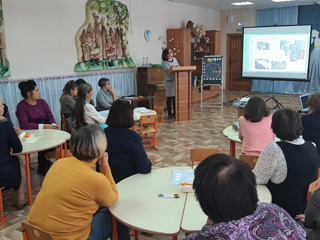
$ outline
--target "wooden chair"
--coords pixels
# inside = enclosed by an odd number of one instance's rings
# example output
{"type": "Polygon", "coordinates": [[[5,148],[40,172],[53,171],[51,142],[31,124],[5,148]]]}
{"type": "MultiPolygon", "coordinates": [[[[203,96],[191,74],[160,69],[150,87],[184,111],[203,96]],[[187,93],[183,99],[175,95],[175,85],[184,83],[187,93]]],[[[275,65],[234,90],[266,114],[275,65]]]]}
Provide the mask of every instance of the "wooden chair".
{"type": "Polygon", "coordinates": [[[164,108],[159,106],[154,106],[154,109],[153,110],[157,112],[157,114],[161,116],[161,121],[162,122],[158,123],[158,127],[162,125],[163,124],[164,114],[164,108]]]}
{"type": "Polygon", "coordinates": [[[317,179],[317,180],[313,182],[309,185],[307,197],[307,201],[309,201],[311,196],[315,190],[317,190],[320,186],[320,178],[317,179]]]}
{"type": "Polygon", "coordinates": [[[2,191],[4,188],[3,186],[1,189],[0,187],[0,225],[1,225],[7,220],[8,220],[11,215],[10,213],[8,216],[4,217],[3,206],[2,191]]]}
{"type": "Polygon", "coordinates": [[[23,239],[26,240],[51,240],[53,239],[50,233],[46,232],[46,231],[32,225],[28,223],[24,222],[21,223],[22,227],[23,239]]]}
{"type": "Polygon", "coordinates": [[[252,169],[254,168],[259,157],[260,156],[250,155],[241,155],[240,154],[239,159],[247,163],[251,168],[252,169]]]}
{"type": "Polygon", "coordinates": [[[192,169],[194,166],[194,162],[200,162],[202,161],[211,155],[219,153],[219,150],[217,149],[190,149],[190,159],[192,163],[192,169]]]}
{"type": "Polygon", "coordinates": [[[156,146],[157,144],[157,120],[158,116],[156,115],[146,115],[140,117],[140,127],[139,134],[141,137],[144,133],[145,134],[146,140],[151,141],[149,145],[144,145],[144,147],[153,147],[157,150],[158,150],[156,146]],[[151,133],[153,134],[153,138],[149,138],[148,139],[147,134],[151,133]],[[149,127],[144,127],[147,125],[149,127]]]}

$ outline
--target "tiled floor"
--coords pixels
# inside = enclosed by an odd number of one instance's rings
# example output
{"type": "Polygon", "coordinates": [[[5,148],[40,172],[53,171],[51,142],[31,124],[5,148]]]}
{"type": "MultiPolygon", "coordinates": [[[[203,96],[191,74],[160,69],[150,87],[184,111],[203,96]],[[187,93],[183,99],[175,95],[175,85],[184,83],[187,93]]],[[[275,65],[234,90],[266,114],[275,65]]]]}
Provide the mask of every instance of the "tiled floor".
{"type": "MultiPolygon", "coordinates": [[[[163,125],[159,127],[158,139],[163,139],[158,144],[158,152],[151,147],[146,150],[149,157],[153,164],[154,169],[168,166],[183,165],[190,165],[189,152],[191,148],[217,148],[224,153],[229,153],[229,142],[222,133],[223,129],[231,125],[232,122],[237,120],[238,113],[236,107],[232,106],[232,102],[245,95],[258,95],[265,99],[269,98],[272,94],[254,94],[250,92],[242,91],[225,91],[224,96],[224,107],[207,107],[200,110],[200,103],[193,104],[192,109],[192,121],[184,123],[177,123],[173,120],[169,120],[165,116],[163,125]]],[[[5,214],[13,214],[7,222],[0,226],[0,240],[22,240],[21,227],[21,222],[25,220],[31,207],[27,206],[24,210],[18,211],[12,206],[13,202],[14,194],[10,189],[3,193],[4,200],[4,208],[5,214]]],[[[298,95],[280,95],[276,94],[274,95],[285,107],[289,107],[298,110],[299,108],[299,99],[298,95]]],[[[35,170],[31,170],[31,175],[33,199],[35,199],[36,195],[40,190],[43,177],[37,175],[35,170]]],[[[167,239],[168,237],[153,236],[151,237],[140,235],[139,240],[156,239],[167,239]]],[[[220,101],[220,97],[206,101],[206,103],[211,103],[220,101]]],[[[237,157],[240,153],[240,144],[237,144],[237,157]]],[[[180,233],[179,239],[183,239],[184,234],[180,233]]],[[[267,104],[272,108],[272,103],[270,102],[267,104]]],[[[33,160],[36,155],[32,156],[33,160]]]]}

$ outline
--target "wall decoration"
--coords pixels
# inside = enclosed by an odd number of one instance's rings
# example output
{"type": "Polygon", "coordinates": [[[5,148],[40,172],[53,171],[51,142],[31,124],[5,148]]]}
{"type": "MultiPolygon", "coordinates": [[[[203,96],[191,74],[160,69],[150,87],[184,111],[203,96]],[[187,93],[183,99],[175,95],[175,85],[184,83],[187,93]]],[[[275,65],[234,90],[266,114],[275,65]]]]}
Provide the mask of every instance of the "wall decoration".
{"type": "Polygon", "coordinates": [[[97,70],[102,70],[124,68],[130,68],[136,66],[132,59],[128,50],[128,42],[127,35],[129,27],[129,14],[127,6],[118,1],[110,0],[88,0],[86,4],[86,18],[85,22],[78,31],[75,38],[77,50],[77,56],[78,62],[75,66],[75,71],[77,72],[97,70]]]}
{"type": "Polygon", "coordinates": [[[151,39],[152,35],[151,30],[147,29],[146,29],[144,33],[145,40],[149,42],[151,39]]]}
{"type": "Polygon", "coordinates": [[[2,4],[2,0],[0,0],[0,77],[8,77],[11,75],[10,72],[10,67],[9,62],[6,56],[6,47],[4,33],[4,21],[2,4]]]}

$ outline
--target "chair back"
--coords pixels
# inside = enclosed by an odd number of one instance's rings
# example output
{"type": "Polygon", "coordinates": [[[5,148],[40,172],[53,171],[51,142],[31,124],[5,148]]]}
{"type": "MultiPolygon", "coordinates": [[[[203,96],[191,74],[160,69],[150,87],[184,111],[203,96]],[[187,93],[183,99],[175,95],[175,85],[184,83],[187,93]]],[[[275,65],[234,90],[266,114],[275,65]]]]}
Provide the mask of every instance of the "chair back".
{"type": "Polygon", "coordinates": [[[142,128],[143,124],[153,124],[155,129],[157,126],[157,117],[158,119],[157,115],[145,115],[140,117],[140,123],[142,128]]]}
{"type": "Polygon", "coordinates": [[[164,108],[159,106],[154,106],[153,110],[157,112],[158,115],[161,115],[161,122],[157,124],[159,125],[157,126],[161,126],[163,124],[164,114],[164,108]]]}
{"type": "Polygon", "coordinates": [[[32,225],[28,223],[24,222],[22,222],[21,225],[22,225],[23,235],[23,239],[26,240],[51,240],[53,239],[50,233],[46,232],[46,231],[32,225]]]}
{"type": "Polygon", "coordinates": [[[219,153],[219,150],[217,149],[190,149],[190,159],[192,163],[192,169],[194,166],[194,162],[200,162],[202,161],[211,155],[219,153]]]}
{"type": "Polygon", "coordinates": [[[260,156],[250,155],[241,155],[240,154],[239,159],[247,163],[251,168],[252,169],[254,168],[259,157],[260,156]]]}
{"type": "Polygon", "coordinates": [[[311,196],[315,190],[317,190],[320,186],[320,178],[317,179],[317,180],[313,182],[309,185],[307,197],[307,201],[309,201],[311,196]]]}

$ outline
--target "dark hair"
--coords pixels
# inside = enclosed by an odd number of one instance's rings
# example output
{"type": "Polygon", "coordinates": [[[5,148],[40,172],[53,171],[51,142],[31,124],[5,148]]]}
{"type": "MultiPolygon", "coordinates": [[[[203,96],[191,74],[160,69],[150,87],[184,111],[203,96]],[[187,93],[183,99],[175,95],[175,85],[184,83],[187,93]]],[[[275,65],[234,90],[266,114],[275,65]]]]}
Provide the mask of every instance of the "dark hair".
{"type": "Polygon", "coordinates": [[[308,108],[312,108],[312,113],[320,113],[320,93],[316,93],[309,96],[307,103],[307,105],[310,107],[308,108]]]}
{"type": "Polygon", "coordinates": [[[62,97],[61,95],[60,100],[61,102],[61,98],[66,95],[71,95],[71,90],[73,90],[78,87],[77,83],[75,82],[77,81],[71,80],[67,82],[64,87],[63,90],[62,97]]]}
{"type": "Polygon", "coordinates": [[[111,106],[108,117],[106,122],[108,126],[117,127],[130,128],[132,127],[134,123],[133,114],[133,108],[129,102],[125,100],[117,99],[119,100],[114,101],[112,105],[111,106]]]}
{"type": "Polygon", "coordinates": [[[303,128],[301,119],[299,115],[296,111],[289,109],[280,109],[273,114],[271,127],[274,133],[279,139],[283,140],[292,141],[296,139],[302,134],[303,128]]]}
{"type": "Polygon", "coordinates": [[[193,187],[197,198],[204,213],[211,219],[213,223],[227,222],[233,220],[237,220],[253,213],[257,207],[258,197],[256,187],[256,179],[248,164],[232,157],[226,154],[214,154],[202,161],[195,170],[195,177],[193,187]]]}
{"type": "Polygon", "coordinates": [[[110,80],[106,78],[101,78],[98,83],[98,84],[101,88],[105,86],[107,82],[110,82],[110,80]]]}
{"type": "Polygon", "coordinates": [[[79,129],[71,135],[70,144],[70,148],[73,155],[75,157],[79,160],[84,161],[90,161],[97,158],[101,157],[105,151],[107,147],[107,143],[105,133],[98,125],[92,124],[93,125],[86,126],[79,129]]]}
{"type": "Polygon", "coordinates": [[[257,96],[254,96],[250,98],[244,110],[244,115],[245,119],[250,121],[253,122],[259,122],[264,118],[262,117],[266,117],[270,115],[270,110],[263,99],[257,96]]]}
{"type": "Polygon", "coordinates": [[[29,98],[28,97],[28,93],[31,93],[31,97],[33,93],[32,93],[35,88],[37,85],[35,81],[33,80],[28,80],[26,81],[20,82],[18,86],[21,92],[22,97],[25,99],[29,98]]]}
{"type": "Polygon", "coordinates": [[[83,79],[79,79],[77,80],[76,81],[77,85],[80,86],[82,84],[88,83],[83,79]]]}
{"type": "Polygon", "coordinates": [[[163,48],[162,55],[162,60],[164,61],[168,61],[169,48],[165,48],[164,50],[163,48]]]}
{"type": "Polygon", "coordinates": [[[84,83],[85,84],[80,84],[78,88],[78,95],[75,106],[74,113],[77,123],[77,127],[82,127],[87,125],[84,119],[84,109],[86,97],[86,94],[90,92],[92,90],[92,86],[90,84],[84,83]]]}

